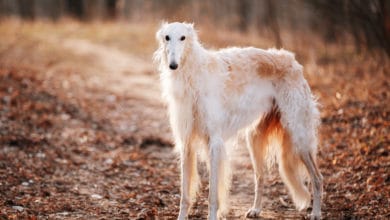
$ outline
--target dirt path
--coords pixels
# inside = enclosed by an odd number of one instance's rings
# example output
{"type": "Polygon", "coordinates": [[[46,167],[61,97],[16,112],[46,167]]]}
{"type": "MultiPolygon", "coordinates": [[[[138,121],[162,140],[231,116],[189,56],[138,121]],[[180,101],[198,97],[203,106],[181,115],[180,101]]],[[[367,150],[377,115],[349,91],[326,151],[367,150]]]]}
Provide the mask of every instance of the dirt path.
{"type": "Polygon", "coordinates": [[[96,78],[90,79],[96,81],[105,82],[105,87],[114,93],[123,94],[129,93],[147,102],[160,102],[160,95],[158,78],[155,74],[151,63],[137,57],[106,46],[95,44],[86,40],[75,39],[71,39],[63,42],[64,47],[71,50],[76,54],[83,56],[94,56],[95,61],[89,65],[97,65],[100,67],[95,76],[96,78]]]}

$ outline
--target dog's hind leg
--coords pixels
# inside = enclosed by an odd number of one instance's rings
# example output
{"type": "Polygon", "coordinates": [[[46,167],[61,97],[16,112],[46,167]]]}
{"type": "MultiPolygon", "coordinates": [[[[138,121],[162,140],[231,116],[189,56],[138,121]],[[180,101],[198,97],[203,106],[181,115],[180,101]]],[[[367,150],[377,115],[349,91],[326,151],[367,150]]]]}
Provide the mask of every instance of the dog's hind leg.
{"type": "Polygon", "coordinates": [[[306,151],[306,152],[301,153],[301,159],[307,169],[311,179],[313,194],[313,209],[311,215],[311,219],[320,219],[321,217],[321,205],[323,186],[322,180],[323,178],[321,174],[320,173],[312,154],[310,152],[306,151]]]}
{"type": "Polygon", "coordinates": [[[181,191],[180,210],[178,218],[180,220],[184,220],[187,216],[193,199],[196,195],[197,187],[198,189],[199,180],[197,168],[197,162],[196,153],[192,145],[188,144],[189,145],[185,147],[180,151],[181,156],[180,160],[181,172],[181,191]]]}
{"type": "Polygon", "coordinates": [[[312,218],[320,218],[321,211],[322,181],[322,177],[316,165],[314,160],[317,149],[317,128],[319,124],[320,115],[318,110],[316,101],[313,97],[308,84],[303,75],[303,69],[295,60],[286,70],[285,78],[278,81],[275,85],[277,91],[276,100],[281,113],[281,123],[285,131],[285,143],[283,147],[283,152],[278,160],[282,162],[281,171],[282,176],[286,181],[295,203],[298,209],[305,207],[310,199],[310,197],[307,198],[306,188],[303,190],[299,175],[302,172],[295,172],[293,168],[299,167],[298,171],[302,171],[301,167],[303,167],[303,171],[307,171],[311,179],[313,190],[313,205],[312,218]]]}
{"type": "MultiPolygon", "coordinates": [[[[248,128],[246,136],[246,141],[247,147],[249,151],[254,171],[255,195],[253,205],[246,214],[246,218],[255,218],[259,217],[261,212],[262,206],[262,196],[264,185],[264,181],[265,157],[266,150],[267,144],[265,134],[263,133],[264,129],[248,128]]],[[[258,128],[261,128],[260,124],[258,128]]]]}
{"type": "Polygon", "coordinates": [[[316,143],[315,133],[308,128],[305,136],[296,136],[294,140],[299,140],[294,143],[293,141],[292,135],[296,135],[296,133],[289,133],[286,128],[284,135],[282,149],[279,160],[279,170],[283,180],[287,186],[292,196],[294,203],[298,210],[302,210],[308,206],[310,202],[310,196],[303,182],[304,178],[304,174],[308,174],[312,183],[313,199],[313,209],[311,215],[311,219],[320,219],[321,213],[322,183],[322,177],[316,164],[314,158],[316,147],[310,147],[316,143]]]}
{"type": "Polygon", "coordinates": [[[279,168],[279,172],[292,197],[293,202],[298,210],[303,210],[309,206],[311,197],[309,192],[304,184],[304,167],[299,156],[295,151],[293,147],[289,133],[286,130],[283,135],[283,140],[281,152],[278,156],[279,168]]]}

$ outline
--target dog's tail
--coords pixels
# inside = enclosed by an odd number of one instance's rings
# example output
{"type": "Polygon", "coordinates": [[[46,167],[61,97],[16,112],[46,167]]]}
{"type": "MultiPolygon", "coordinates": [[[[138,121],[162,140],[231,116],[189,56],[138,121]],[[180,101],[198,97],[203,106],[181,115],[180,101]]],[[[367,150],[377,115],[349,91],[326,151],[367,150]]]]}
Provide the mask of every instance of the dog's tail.
{"type": "MultiPolygon", "coordinates": [[[[277,92],[276,99],[277,104],[280,111],[280,123],[283,128],[283,133],[281,151],[278,156],[279,166],[279,170],[283,180],[289,189],[297,209],[301,210],[307,207],[310,202],[310,195],[304,183],[306,177],[310,176],[311,181],[318,180],[318,176],[313,176],[314,174],[311,169],[316,167],[315,161],[317,150],[317,129],[320,123],[320,117],[317,104],[316,99],[311,92],[307,82],[303,76],[303,67],[296,61],[292,59],[290,67],[286,69],[287,74],[277,83],[276,88],[277,92]],[[308,163],[308,158],[311,158],[310,163],[308,163]]],[[[316,184],[314,181],[312,184],[316,184]]]]}
{"type": "Polygon", "coordinates": [[[293,201],[295,205],[298,210],[302,210],[308,207],[310,203],[311,196],[305,184],[305,180],[307,180],[307,171],[300,157],[293,147],[290,135],[286,130],[283,133],[281,149],[277,156],[279,172],[283,181],[287,187],[291,195],[293,201]]]}
{"type": "Polygon", "coordinates": [[[259,69],[262,76],[268,77],[272,80],[276,91],[273,107],[260,121],[257,127],[259,142],[261,146],[253,146],[263,148],[260,152],[265,152],[256,157],[269,166],[277,161],[280,174],[292,197],[292,199],[297,209],[301,210],[307,207],[310,203],[310,195],[305,184],[305,180],[309,176],[307,167],[302,158],[312,158],[314,162],[317,149],[317,128],[319,124],[319,113],[316,100],[312,95],[309,87],[303,75],[303,68],[295,59],[293,54],[284,50],[271,49],[266,51],[259,51],[261,56],[259,69]]]}
{"type": "Polygon", "coordinates": [[[298,210],[302,210],[309,206],[311,197],[304,183],[307,177],[307,172],[304,165],[301,160],[299,154],[294,147],[292,143],[290,132],[282,126],[281,119],[281,114],[277,106],[275,104],[274,107],[261,121],[258,127],[258,133],[262,134],[263,140],[267,144],[261,145],[266,147],[263,156],[263,161],[270,167],[276,162],[278,165],[279,172],[283,181],[287,187],[292,197],[293,202],[298,210]]]}

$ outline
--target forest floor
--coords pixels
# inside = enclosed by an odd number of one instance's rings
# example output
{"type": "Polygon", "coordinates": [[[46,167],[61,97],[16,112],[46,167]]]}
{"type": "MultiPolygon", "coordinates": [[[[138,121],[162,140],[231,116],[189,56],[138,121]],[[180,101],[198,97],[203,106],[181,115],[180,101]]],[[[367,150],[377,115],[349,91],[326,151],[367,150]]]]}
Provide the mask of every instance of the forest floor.
{"type": "MultiPolygon", "coordinates": [[[[173,219],[177,217],[179,201],[179,176],[178,161],[172,150],[172,139],[164,105],[161,100],[158,74],[151,61],[152,54],[156,47],[154,36],[156,26],[124,23],[95,23],[85,24],[69,21],[59,23],[2,21],[0,29],[0,219],[173,219]]],[[[324,43],[317,39],[311,39],[314,45],[307,45],[307,38],[298,42],[286,40],[287,48],[296,51],[298,60],[305,65],[305,75],[320,103],[322,124],[320,130],[321,142],[318,155],[319,165],[324,178],[323,215],[325,219],[381,219],[390,218],[390,63],[387,57],[362,52],[358,55],[351,47],[324,43]]],[[[227,219],[243,219],[253,200],[253,187],[252,168],[244,147],[239,145],[234,162],[235,169],[230,201],[232,207],[227,219]]],[[[303,219],[310,211],[295,211],[287,191],[276,171],[272,170],[266,179],[262,219],[303,219]]],[[[250,45],[266,47],[270,41],[248,34],[217,32],[210,37],[201,33],[200,38],[213,47],[232,45],[250,45]]],[[[201,166],[203,187],[191,212],[190,219],[205,219],[207,215],[207,185],[205,169],[201,166]]]]}

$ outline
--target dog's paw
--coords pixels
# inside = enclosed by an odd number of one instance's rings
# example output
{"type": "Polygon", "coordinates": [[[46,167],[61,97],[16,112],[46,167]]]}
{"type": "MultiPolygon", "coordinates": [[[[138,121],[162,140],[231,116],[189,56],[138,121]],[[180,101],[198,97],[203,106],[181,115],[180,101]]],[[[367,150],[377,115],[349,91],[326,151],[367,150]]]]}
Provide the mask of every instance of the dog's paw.
{"type": "Polygon", "coordinates": [[[219,220],[223,220],[227,219],[227,217],[228,213],[226,212],[219,212],[218,215],[217,214],[219,220]]]}
{"type": "Polygon", "coordinates": [[[246,214],[246,218],[256,218],[260,217],[261,210],[260,209],[252,208],[248,210],[246,214]]]}
{"type": "Polygon", "coordinates": [[[311,213],[309,216],[310,220],[321,220],[321,214],[317,214],[311,213]]]}
{"type": "Polygon", "coordinates": [[[179,215],[177,219],[178,220],[184,220],[188,219],[187,214],[187,209],[181,209],[179,213],[179,215]]]}

